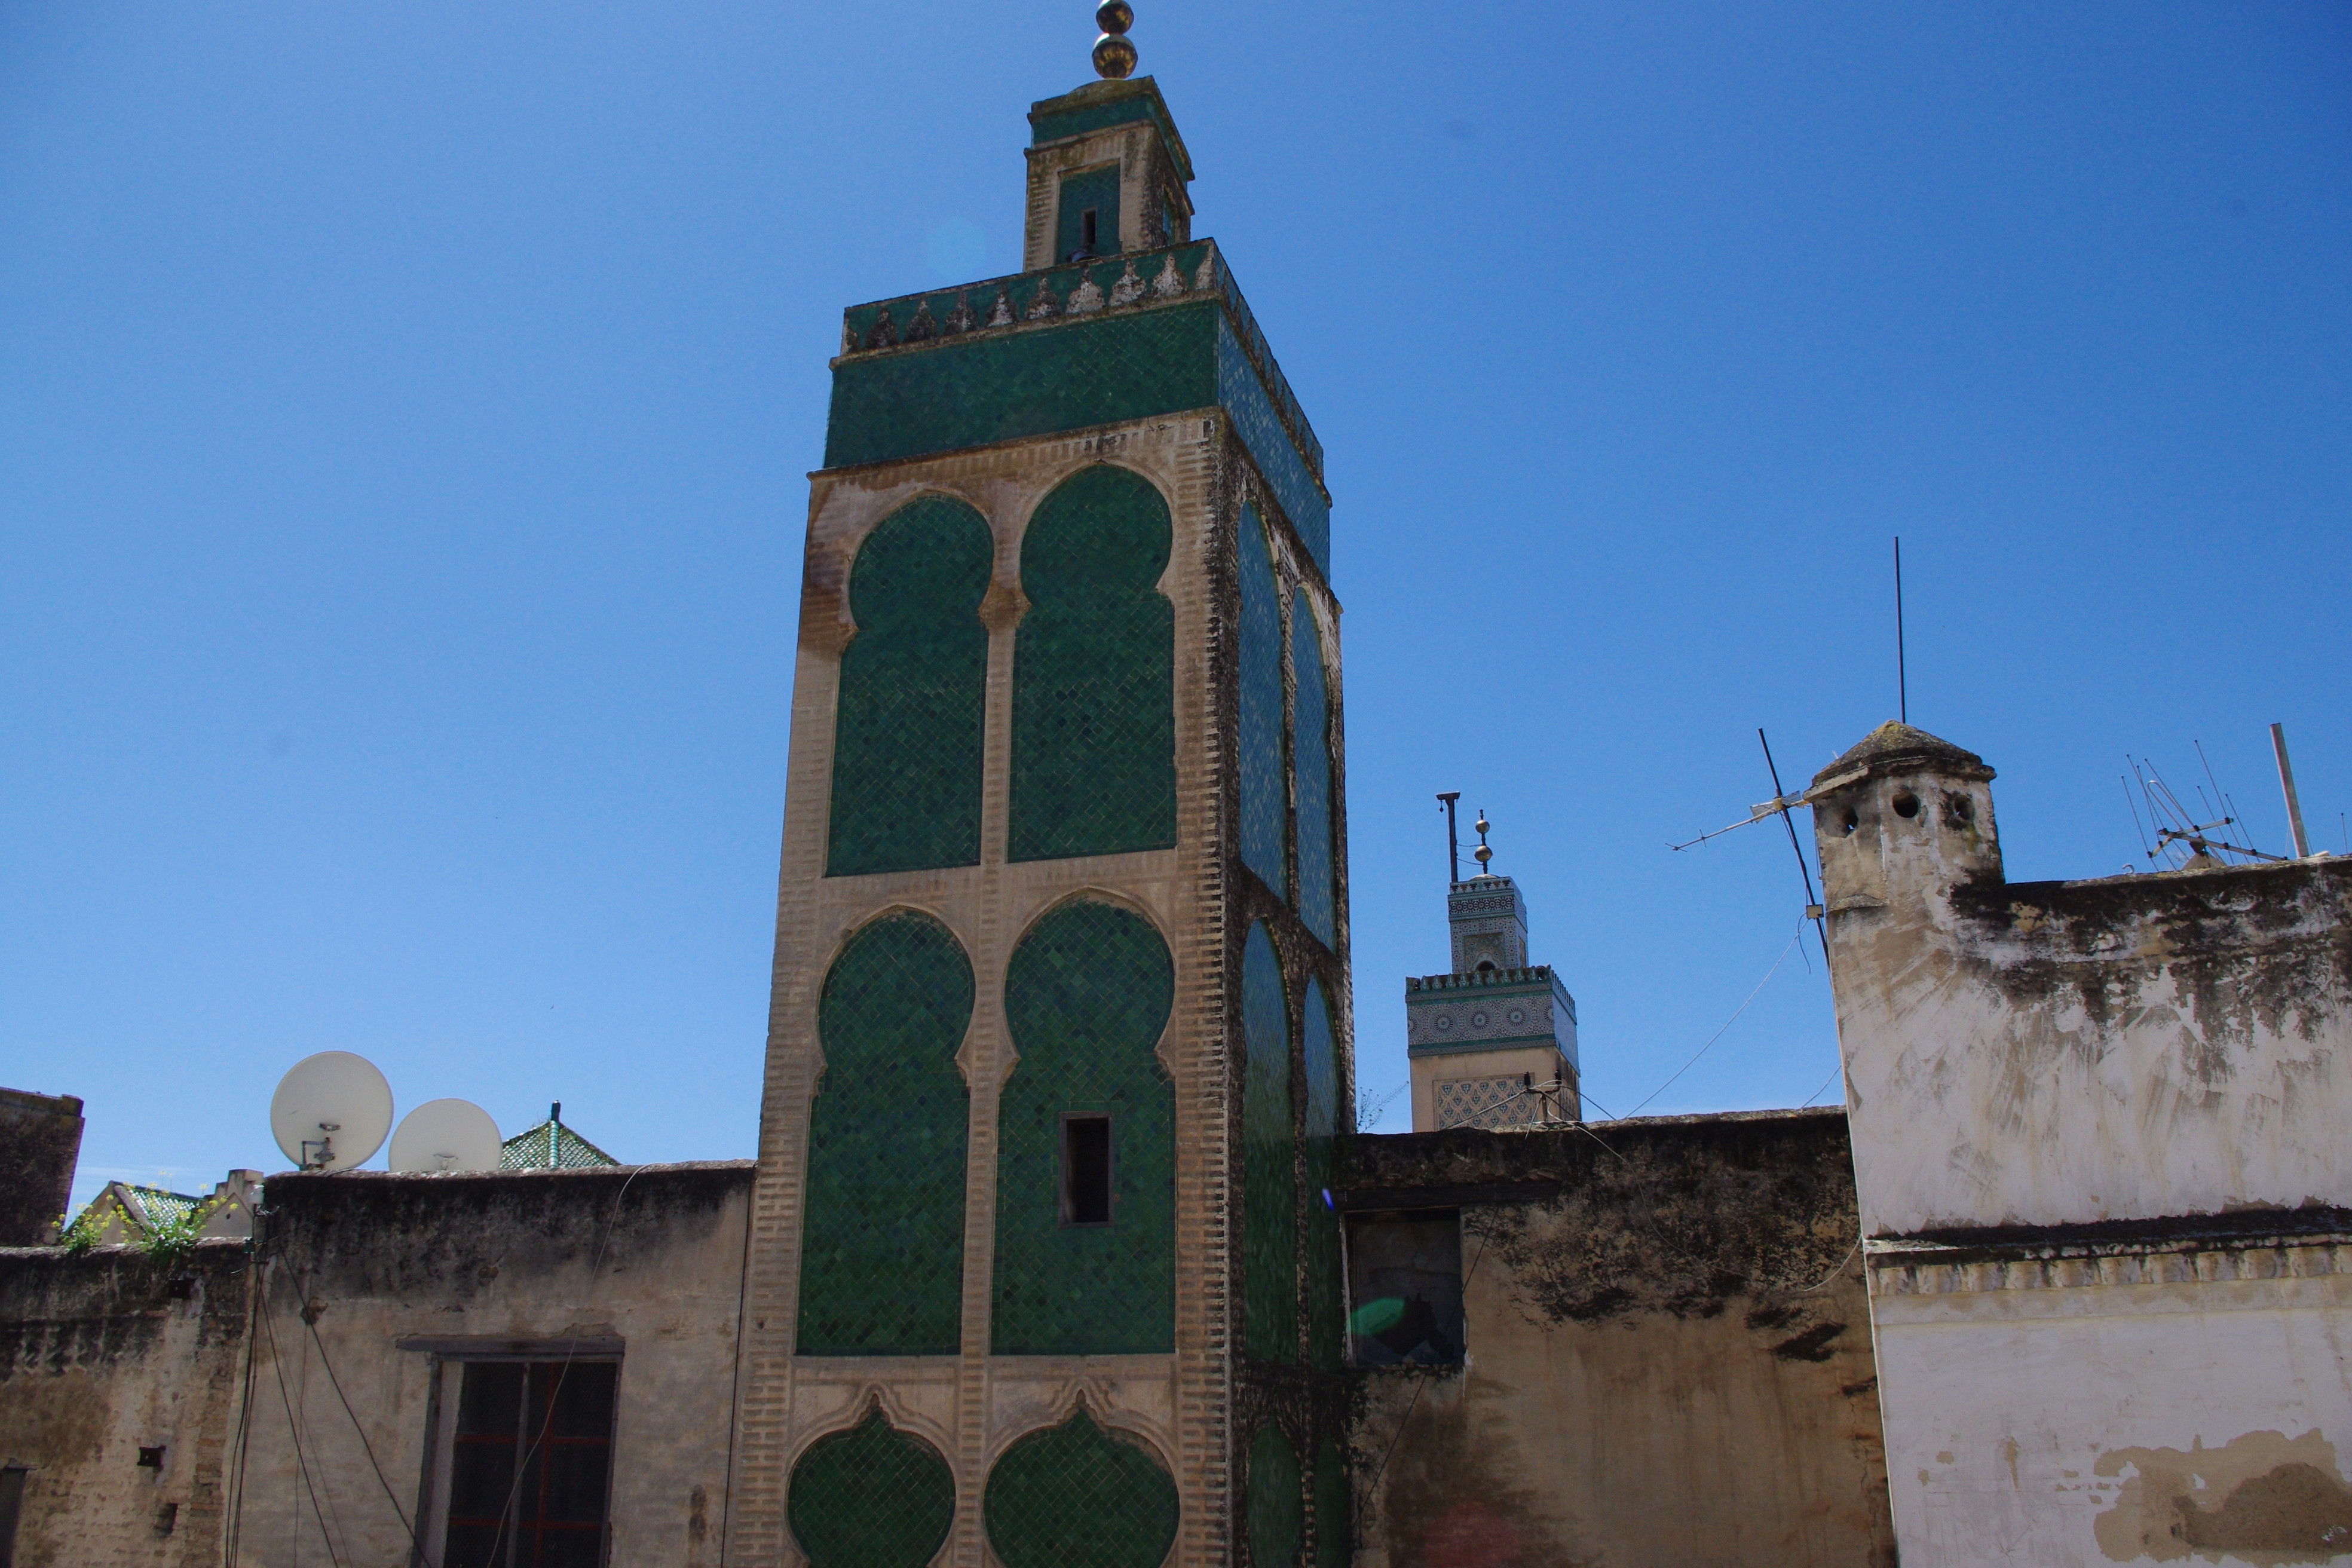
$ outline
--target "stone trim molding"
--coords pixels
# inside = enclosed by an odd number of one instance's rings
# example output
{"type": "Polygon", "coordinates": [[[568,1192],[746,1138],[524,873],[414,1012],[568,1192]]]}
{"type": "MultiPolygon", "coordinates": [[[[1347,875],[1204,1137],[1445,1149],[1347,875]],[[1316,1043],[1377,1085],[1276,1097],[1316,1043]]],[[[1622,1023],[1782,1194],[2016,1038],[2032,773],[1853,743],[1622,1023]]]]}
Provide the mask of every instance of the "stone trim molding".
{"type": "Polygon", "coordinates": [[[1952,1245],[1898,1239],[1867,1241],[1863,1248],[1873,1297],[2187,1284],[2323,1278],[2352,1274],[2352,1232],[2237,1237],[2195,1236],[2158,1240],[2039,1244],[1952,1245]]]}

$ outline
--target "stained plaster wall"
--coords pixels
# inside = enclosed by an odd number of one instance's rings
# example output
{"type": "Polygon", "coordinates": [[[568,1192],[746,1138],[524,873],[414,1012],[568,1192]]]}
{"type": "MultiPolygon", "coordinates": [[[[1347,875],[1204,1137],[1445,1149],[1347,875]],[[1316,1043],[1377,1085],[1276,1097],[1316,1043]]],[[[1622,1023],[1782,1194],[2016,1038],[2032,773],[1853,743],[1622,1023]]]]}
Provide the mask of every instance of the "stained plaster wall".
{"type": "MultiPolygon", "coordinates": [[[[734,1561],[756,1564],[799,1560],[782,1515],[791,1465],[820,1436],[856,1424],[870,1403],[940,1450],[955,1473],[960,1507],[942,1562],[977,1568],[985,1561],[981,1500],[991,1465],[1014,1440],[1085,1404],[1092,1417],[1144,1443],[1175,1478],[1183,1500],[1175,1562],[1220,1562],[1228,1549],[1235,1396],[1231,1302],[1238,1289],[1228,1215],[1239,1107],[1237,975],[1241,943],[1253,913],[1270,920],[1295,1008],[1309,973],[1321,977],[1347,1037],[1345,965],[1270,896],[1235,889],[1230,678],[1234,531],[1244,500],[1279,519],[1223,411],[1213,407],[1055,437],[812,476],[749,1314],[734,1561]],[[1042,913],[1081,894],[1126,905],[1149,918],[1169,942],[1176,1001],[1159,1055],[1176,1088],[1176,1314],[1172,1354],[1113,1356],[990,1355],[998,1098],[1017,1060],[1003,1021],[1003,980],[1013,946],[1042,913]],[[810,1103],[823,1067],[815,1020],[825,973],[847,935],[888,909],[916,909],[946,925],[971,958],[974,1012],[958,1062],[971,1089],[961,1353],[937,1357],[797,1356],[793,1349],[810,1103]],[[1024,528],[1040,501],[1070,474],[1098,461],[1118,464],[1150,479],[1171,503],[1173,548],[1159,589],[1173,606],[1177,846],[1170,849],[1024,862],[1006,860],[1013,673],[1024,528]],[[849,569],[866,533],[909,499],[940,492],[968,502],[988,520],[996,542],[996,576],[981,610],[991,634],[985,706],[981,864],[834,879],[823,875],[840,656],[855,629],[845,595],[849,569]]],[[[1276,528],[1277,568],[1323,622],[1335,715],[1339,700],[1337,606],[1295,535],[1276,528]]],[[[1346,943],[1344,857],[1339,864],[1339,952],[1346,943]]],[[[1345,830],[1335,777],[1335,837],[1345,830]]]]}
{"type": "Polygon", "coordinates": [[[1347,1205],[1356,1212],[1459,1207],[1467,1363],[1462,1368],[1388,1367],[1360,1370],[1352,1440],[1360,1568],[1449,1568],[1457,1564],[1883,1564],[1894,1562],[1844,1120],[1834,1110],[1647,1119],[1538,1132],[1459,1131],[1350,1139],[1342,1151],[1347,1205]]]}
{"type": "Polygon", "coordinates": [[[2007,884],[1992,812],[1991,771],[1958,748],[1891,725],[1824,771],[1812,790],[1870,1270],[1895,1519],[1906,1563],[2170,1560],[2290,1563],[2352,1560],[2352,1492],[2335,1448],[2352,1436],[2352,1389],[2345,1371],[2352,1173],[2341,1138],[2352,1103],[2346,1002],[2352,986],[2352,865],[2325,861],[2053,883],[2007,884]]]}
{"type": "Polygon", "coordinates": [[[281,1568],[330,1560],[325,1513],[335,1562],[406,1563],[412,1541],[401,1516],[433,1512],[424,1487],[429,1418],[448,1419],[457,1389],[451,1377],[436,1410],[432,1385],[436,1355],[534,1346],[557,1360],[563,1349],[621,1347],[610,1510],[612,1563],[717,1563],[727,1507],[729,1447],[751,1164],[733,1163],[475,1174],[362,1173],[269,1177],[264,1248],[267,1271],[241,1512],[239,1564],[281,1568]]]}
{"type": "Polygon", "coordinates": [[[236,1242],[203,1242],[183,1258],[159,1260],[129,1247],[103,1247],[74,1254],[58,1247],[0,1248],[0,1466],[27,1466],[14,1561],[17,1568],[206,1568],[219,1561],[226,1460],[247,1323],[244,1247],[236,1242]],[[160,1449],[160,1465],[142,1467],[141,1449],[160,1449]]]}

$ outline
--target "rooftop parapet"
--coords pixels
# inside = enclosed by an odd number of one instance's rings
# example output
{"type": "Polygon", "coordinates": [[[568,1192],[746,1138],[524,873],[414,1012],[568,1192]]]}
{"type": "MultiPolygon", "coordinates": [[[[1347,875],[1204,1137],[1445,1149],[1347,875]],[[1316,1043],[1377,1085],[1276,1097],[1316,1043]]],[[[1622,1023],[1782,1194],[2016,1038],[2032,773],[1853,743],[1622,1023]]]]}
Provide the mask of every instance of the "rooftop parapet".
{"type": "MultiPolygon", "coordinates": [[[[1517,968],[1489,970],[1406,978],[1407,994],[1515,985],[1556,985],[1560,984],[1550,965],[1533,965],[1517,968]]],[[[1567,996],[1569,1022],[1576,1022],[1573,996],[1567,996]]]]}
{"type": "Polygon", "coordinates": [[[1197,406],[1224,404],[1291,521],[1327,570],[1328,493],[1323,481],[1324,453],[1213,240],[1206,239],[1117,257],[1098,258],[853,306],[845,310],[825,465],[843,467],[1197,406]],[[1043,346],[1050,335],[1114,321],[1135,321],[1214,302],[1228,330],[1238,364],[1218,353],[1197,356],[1154,342],[1145,350],[1154,372],[1141,381],[1164,406],[1131,408],[1115,371],[1119,355],[1088,354],[1091,383],[1061,368],[1017,367],[1045,374],[1066,408],[1036,416],[1041,427],[966,428],[974,399],[948,396],[958,372],[947,365],[923,364],[919,390],[892,374],[942,350],[1020,340],[1043,346]],[[912,402],[922,416],[909,420],[901,410],[912,402]]]}

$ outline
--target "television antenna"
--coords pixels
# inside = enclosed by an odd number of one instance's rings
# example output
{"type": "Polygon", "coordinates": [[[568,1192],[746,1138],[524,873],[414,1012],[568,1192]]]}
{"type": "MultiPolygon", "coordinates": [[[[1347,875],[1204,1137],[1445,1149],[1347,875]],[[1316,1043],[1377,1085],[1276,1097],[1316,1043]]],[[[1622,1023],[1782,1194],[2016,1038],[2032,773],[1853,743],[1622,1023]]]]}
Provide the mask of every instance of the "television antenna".
{"type": "MultiPolygon", "coordinates": [[[[2221,856],[2236,855],[2249,861],[2282,862],[2293,858],[2264,852],[2232,839],[2225,830],[2236,828],[2242,837],[2245,824],[2231,797],[2214,781],[2209,763],[2204,764],[2212,793],[2194,784],[2189,788],[2200,809],[2195,810],[2167,783],[2151,760],[2126,756],[2130,773],[2124,785],[2147,861],[2159,869],[2204,868],[2228,864],[2221,856]],[[2147,812],[2144,826],[2139,814],[2142,805],[2147,812]]],[[[2202,763],[2201,743],[2193,742],[2202,763]]]]}
{"type": "Polygon", "coordinates": [[[502,1142],[494,1119],[483,1109],[463,1099],[445,1098],[425,1102],[408,1112],[392,1136],[388,1160],[389,1169],[397,1172],[448,1173],[497,1171],[502,1142]]]}
{"type": "Polygon", "coordinates": [[[304,1171],[337,1171],[358,1167],[382,1148],[393,1123],[394,1100],[388,1082],[372,1062],[349,1051],[327,1051],[303,1058],[286,1073],[273,1095],[270,1109],[271,1131],[282,1153],[304,1171]]]}

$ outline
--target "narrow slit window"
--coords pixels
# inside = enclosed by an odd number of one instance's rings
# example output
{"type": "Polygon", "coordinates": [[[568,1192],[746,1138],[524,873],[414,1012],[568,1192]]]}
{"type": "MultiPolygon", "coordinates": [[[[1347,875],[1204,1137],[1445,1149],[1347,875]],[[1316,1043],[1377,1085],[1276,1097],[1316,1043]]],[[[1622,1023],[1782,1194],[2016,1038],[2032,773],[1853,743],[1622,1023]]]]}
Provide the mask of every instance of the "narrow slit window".
{"type": "Polygon", "coordinates": [[[1090,207],[1083,210],[1081,216],[1081,247],[1090,255],[1097,251],[1098,220],[1097,209],[1090,207]]]}
{"type": "Polygon", "coordinates": [[[1108,1226],[1113,1219],[1113,1163],[1111,1118],[1100,1115],[1073,1115],[1062,1120],[1062,1223],[1071,1226],[1108,1226]]]}

